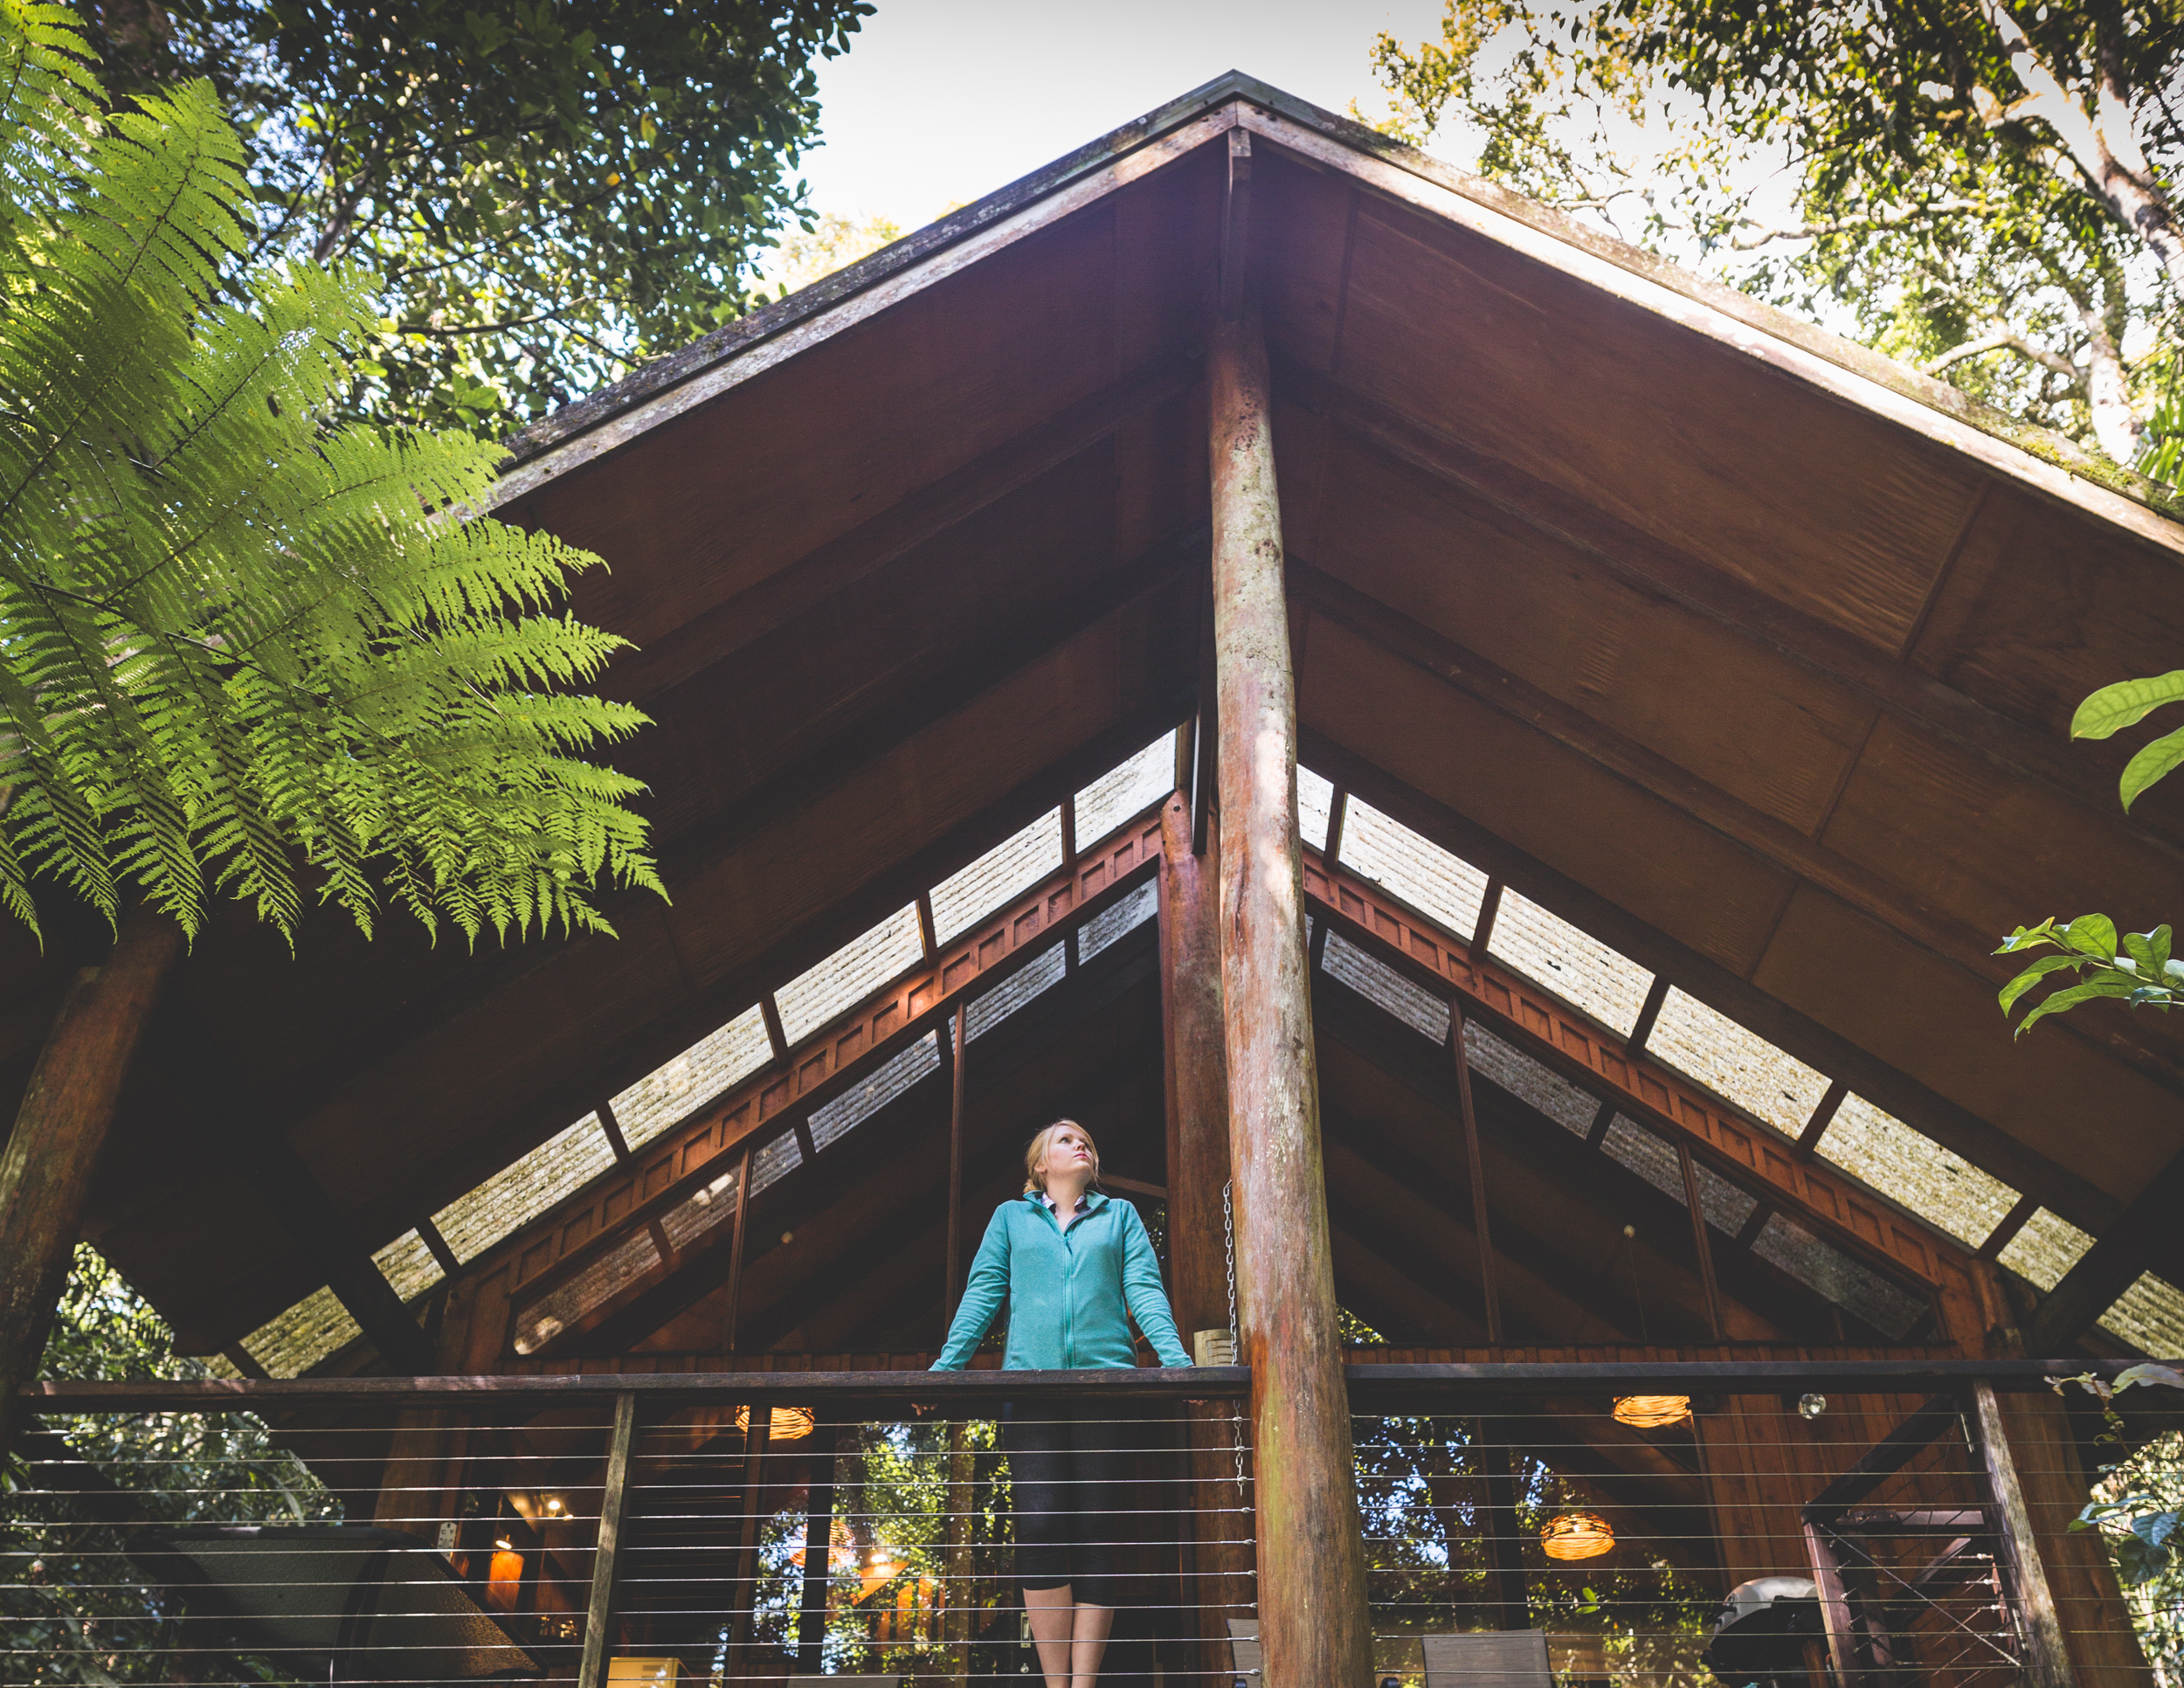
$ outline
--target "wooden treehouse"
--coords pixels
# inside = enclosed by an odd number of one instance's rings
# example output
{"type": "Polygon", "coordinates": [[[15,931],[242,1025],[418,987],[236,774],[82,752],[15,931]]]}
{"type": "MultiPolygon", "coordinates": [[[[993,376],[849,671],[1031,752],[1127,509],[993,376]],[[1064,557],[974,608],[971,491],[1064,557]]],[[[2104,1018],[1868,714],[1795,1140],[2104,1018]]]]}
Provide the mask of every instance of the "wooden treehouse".
{"type": "MultiPolygon", "coordinates": [[[[480,951],[317,918],[297,946],[224,914],[154,1007],[91,1193],[86,1233],[225,1381],[35,1386],[51,1483],[95,1489],[54,1437],[82,1413],[252,1405],[341,1501],[334,1533],[426,1579],[487,1640],[425,1668],[357,1616],[317,1651],[371,1679],[971,1678],[1029,1669],[1002,1541],[1006,1491],[978,1425],[1069,1380],[930,1365],[985,1215],[1019,1188],[1024,1139],[1063,1114],[1097,1134],[1109,1189],[1148,1218],[1185,1341],[1236,1332],[1238,1365],[1098,1378],[1138,1442],[1132,1581],[1109,1675],[1148,1683],[1698,1682],[1705,1626],[1605,1622],[1572,1592],[1706,1607],[1755,1578],[1807,1579],[1814,1626],[1774,1663],[1714,1662],[1724,1685],[2151,1682],[2085,1505],[2099,1414],[2042,1376],[2184,1352],[2184,1028],[2100,1004],[2014,1044],[1995,1005],[2000,934],[2098,908],[2136,927],[2184,911],[2184,783],[2118,810],[2119,747],[2068,744],[2070,709],[2097,685],[2174,667],[2184,625],[2184,529],[2118,477],[1920,376],[1233,74],[574,406],[521,439],[498,513],[603,554],[575,609],[635,643],[605,681],[656,719],[619,761],[643,778],[672,900],[610,903],[619,936],[480,951]],[[907,1546],[873,1521],[915,1512],[881,1454],[936,1485],[907,1546]]],[[[96,933],[36,947],[0,930],[0,1075],[11,1108],[96,933]]],[[[176,1537],[171,1576],[233,1589],[176,1537]]]]}

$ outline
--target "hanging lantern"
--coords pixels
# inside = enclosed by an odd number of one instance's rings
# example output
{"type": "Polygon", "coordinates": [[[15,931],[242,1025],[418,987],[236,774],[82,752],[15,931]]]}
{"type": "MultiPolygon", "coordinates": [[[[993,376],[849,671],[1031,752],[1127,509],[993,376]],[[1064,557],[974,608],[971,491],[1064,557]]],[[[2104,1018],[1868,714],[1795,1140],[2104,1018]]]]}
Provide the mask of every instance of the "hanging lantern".
{"type": "Polygon", "coordinates": [[[1607,1520],[1594,1513],[1579,1512],[1560,1514],[1550,1519],[1541,1531],[1542,1549],[1548,1558],[1559,1560],[1578,1560],[1596,1557],[1612,1551],[1614,1546],[1614,1532],[1607,1520]]]}
{"type": "MultiPolygon", "coordinates": [[[[813,1433],[816,1422],[813,1409],[802,1407],[776,1407],[771,1409],[769,1424],[769,1441],[778,1443],[801,1439],[813,1433]]],[[[751,1408],[746,1405],[737,1408],[735,1422],[737,1431],[748,1432],[751,1408]]]]}
{"type": "Polygon", "coordinates": [[[489,1562],[487,1593],[488,1605],[498,1611],[514,1612],[520,1596],[524,1565],[523,1555],[514,1549],[511,1539],[505,1536],[497,1539],[489,1562]]]}
{"type": "Polygon", "coordinates": [[[1612,1416],[1620,1422],[1638,1429],[1655,1429],[1686,1422],[1691,1415],[1689,1395],[1633,1395],[1615,1399],[1612,1416]]]}

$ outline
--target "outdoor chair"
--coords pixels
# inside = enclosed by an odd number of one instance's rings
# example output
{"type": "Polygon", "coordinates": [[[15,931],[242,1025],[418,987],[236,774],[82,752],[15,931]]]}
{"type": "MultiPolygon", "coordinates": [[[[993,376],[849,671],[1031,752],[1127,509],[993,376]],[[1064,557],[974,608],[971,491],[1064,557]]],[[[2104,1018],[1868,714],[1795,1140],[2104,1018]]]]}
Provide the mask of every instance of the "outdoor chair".
{"type": "Polygon", "coordinates": [[[1427,1633],[1422,1636],[1426,1688],[1552,1688],[1545,1631],[1529,1630],[1427,1633]]]}

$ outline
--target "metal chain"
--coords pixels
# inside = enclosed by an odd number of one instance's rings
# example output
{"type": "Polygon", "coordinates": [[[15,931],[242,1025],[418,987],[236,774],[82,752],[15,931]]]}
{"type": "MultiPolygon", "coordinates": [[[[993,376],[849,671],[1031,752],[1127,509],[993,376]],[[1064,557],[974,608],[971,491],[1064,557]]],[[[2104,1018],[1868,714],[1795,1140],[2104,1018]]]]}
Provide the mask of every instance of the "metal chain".
{"type": "MultiPolygon", "coordinates": [[[[1232,1179],[1224,1185],[1224,1238],[1232,1364],[1241,1361],[1241,1349],[1237,1306],[1232,1179]]],[[[1241,1409],[1238,1408],[1232,1417],[1232,1429],[1235,1486],[1240,1501],[1245,1488],[1244,1457],[1241,1432],[1241,1409]]]]}

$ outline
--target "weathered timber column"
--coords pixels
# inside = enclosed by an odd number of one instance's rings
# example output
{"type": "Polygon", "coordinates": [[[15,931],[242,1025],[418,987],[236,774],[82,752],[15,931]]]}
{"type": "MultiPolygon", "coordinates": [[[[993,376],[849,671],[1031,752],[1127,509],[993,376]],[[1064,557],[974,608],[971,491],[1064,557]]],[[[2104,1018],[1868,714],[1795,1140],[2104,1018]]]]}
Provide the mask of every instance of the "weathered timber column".
{"type": "MultiPolygon", "coordinates": [[[[1230,1175],[1226,1039],[1222,1013],[1217,817],[1209,816],[1204,853],[1194,855],[1192,807],[1178,790],[1164,810],[1158,914],[1167,1114],[1168,1241],[1172,1305],[1186,1346],[1206,1330],[1227,1335],[1229,1321],[1222,1196],[1230,1175]]],[[[1234,1401],[1188,1402],[1184,1409],[1191,1474],[1191,1518],[1186,1521],[1185,1622],[1191,1659],[1207,1681],[1230,1671],[1227,1621],[1251,1615],[1249,1519],[1235,1479],[1234,1401]]]]}
{"type": "Polygon", "coordinates": [[[1371,1643],[1348,1406],[1337,1328],[1324,1185],[1296,811],[1296,718],[1264,346],[1254,307],[1217,327],[1208,363],[1221,860],[1220,935],[1241,1337],[1251,1369],[1259,1620],[1267,1688],[1359,1688],[1370,1679],[1371,1643]]]}
{"type": "Polygon", "coordinates": [[[169,972],[183,951],[183,934],[171,918],[140,910],[127,917],[104,966],[79,972],[64,996],[0,1159],[0,1452],[10,1445],[17,1426],[17,1391],[36,1371],[78,1240],[92,1181],[128,1073],[169,972]]]}

